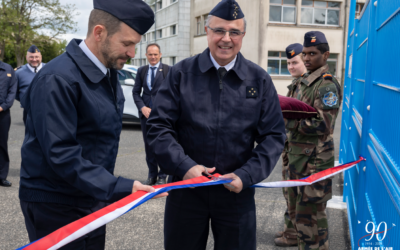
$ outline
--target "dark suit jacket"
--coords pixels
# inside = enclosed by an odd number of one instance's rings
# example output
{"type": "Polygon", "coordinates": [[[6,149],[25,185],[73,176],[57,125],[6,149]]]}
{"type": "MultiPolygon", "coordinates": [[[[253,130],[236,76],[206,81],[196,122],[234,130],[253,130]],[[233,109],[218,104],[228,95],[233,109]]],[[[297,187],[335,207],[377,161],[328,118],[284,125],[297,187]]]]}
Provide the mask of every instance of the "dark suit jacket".
{"type": "Polygon", "coordinates": [[[135,81],[135,84],[133,89],[132,92],[135,103],[139,111],[139,118],[142,118],[143,114],[142,114],[141,110],[144,106],[149,107],[150,101],[151,100],[155,101],[154,100],[156,94],[159,88],[164,80],[164,75],[162,69],[163,69],[163,65],[161,62],[156,73],[154,85],[151,91],[150,88],[149,90],[147,83],[147,76],[149,68],[149,65],[143,66],[138,69],[135,81]],[[141,80],[142,71],[145,71],[145,74],[144,81],[141,80]],[[143,88],[143,92],[141,97],[142,88],[143,88]]]}

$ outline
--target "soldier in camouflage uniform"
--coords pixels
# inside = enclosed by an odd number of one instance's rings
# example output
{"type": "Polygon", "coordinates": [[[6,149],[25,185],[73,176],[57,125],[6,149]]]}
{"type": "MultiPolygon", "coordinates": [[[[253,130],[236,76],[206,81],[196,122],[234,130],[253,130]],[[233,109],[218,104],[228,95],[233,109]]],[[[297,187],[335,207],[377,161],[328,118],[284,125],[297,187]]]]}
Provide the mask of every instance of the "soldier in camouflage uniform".
{"type": "MultiPolygon", "coordinates": [[[[308,72],[303,75],[289,86],[288,96],[303,101],[316,109],[318,113],[317,117],[297,120],[285,120],[287,139],[283,155],[283,176],[284,180],[300,179],[334,166],[334,154],[333,131],[342,98],[341,88],[338,82],[329,72],[329,68],[326,62],[329,56],[329,46],[323,33],[316,31],[305,33],[303,53],[303,59],[308,72]]],[[[285,232],[282,236],[275,239],[275,244],[281,246],[298,245],[299,249],[310,250],[318,249],[323,250],[328,249],[328,225],[325,211],[327,202],[332,196],[332,179],[327,179],[309,186],[295,187],[284,190],[288,207],[287,216],[291,220],[285,219],[285,232]],[[297,244],[291,236],[294,227],[297,233],[297,244]]]]}

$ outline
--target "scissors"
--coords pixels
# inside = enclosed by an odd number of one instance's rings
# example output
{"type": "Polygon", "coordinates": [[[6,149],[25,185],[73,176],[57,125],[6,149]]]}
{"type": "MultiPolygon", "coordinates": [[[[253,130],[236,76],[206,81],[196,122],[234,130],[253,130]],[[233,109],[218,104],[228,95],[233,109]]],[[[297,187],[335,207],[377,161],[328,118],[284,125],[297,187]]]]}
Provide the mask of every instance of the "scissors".
{"type": "MultiPolygon", "coordinates": [[[[232,180],[230,179],[218,177],[216,177],[209,173],[208,172],[206,167],[202,165],[203,166],[205,170],[204,174],[209,178],[210,178],[215,181],[222,180],[232,180]]],[[[236,188],[228,183],[223,184],[226,185],[226,186],[234,189],[234,188],[236,188]]]]}

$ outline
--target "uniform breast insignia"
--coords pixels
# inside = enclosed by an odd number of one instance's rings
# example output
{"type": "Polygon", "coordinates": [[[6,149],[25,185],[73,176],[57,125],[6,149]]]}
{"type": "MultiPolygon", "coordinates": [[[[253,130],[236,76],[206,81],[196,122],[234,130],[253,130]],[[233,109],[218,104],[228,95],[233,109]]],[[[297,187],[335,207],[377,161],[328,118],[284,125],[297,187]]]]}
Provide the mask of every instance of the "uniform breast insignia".
{"type": "Polygon", "coordinates": [[[13,76],[9,73],[8,72],[7,77],[11,77],[13,76]]]}
{"type": "Polygon", "coordinates": [[[323,100],[324,105],[331,107],[335,106],[337,104],[338,100],[338,99],[337,95],[333,92],[329,92],[324,95],[323,100]]]}
{"type": "Polygon", "coordinates": [[[246,98],[254,98],[258,97],[258,87],[247,86],[246,89],[246,98]]]}

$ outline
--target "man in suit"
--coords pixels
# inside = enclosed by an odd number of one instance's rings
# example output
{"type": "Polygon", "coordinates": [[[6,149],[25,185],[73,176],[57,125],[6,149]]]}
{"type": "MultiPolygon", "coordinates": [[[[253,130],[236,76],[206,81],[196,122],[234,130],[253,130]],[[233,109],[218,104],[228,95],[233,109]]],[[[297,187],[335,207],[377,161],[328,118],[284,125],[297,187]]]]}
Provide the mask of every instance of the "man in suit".
{"type": "MultiPolygon", "coordinates": [[[[16,99],[21,102],[21,99],[25,93],[31,83],[33,79],[36,75],[42,68],[46,63],[42,63],[42,56],[40,51],[34,44],[27,50],[26,61],[27,59],[27,64],[19,68],[16,72],[18,83],[18,90],[16,94],[16,99]]],[[[24,108],[23,115],[23,121],[25,125],[26,121],[27,113],[24,108]]],[[[22,102],[20,107],[23,107],[22,102]]]]}
{"type": "Polygon", "coordinates": [[[145,147],[146,157],[146,161],[149,169],[148,180],[144,183],[147,185],[153,185],[155,184],[160,185],[166,183],[166,175],[163,171],[158,169],[158,164],[156,160],[154,152],[150,149],[147,138],[146,122],[150,115],[154,98],[168,71],[169,66],[160,62],[162,54],[159,45],[155,43],[147,44],[146,52],[146,56],[149,62],[149,65],[143,66],[138,69],[135,85],[132,91],[134,100],[139,112],[139,116],[141,120],[141,125],[145,147]],[[141,92],[143,87],[143,93],[141,92]]]}

